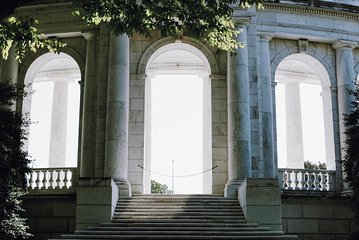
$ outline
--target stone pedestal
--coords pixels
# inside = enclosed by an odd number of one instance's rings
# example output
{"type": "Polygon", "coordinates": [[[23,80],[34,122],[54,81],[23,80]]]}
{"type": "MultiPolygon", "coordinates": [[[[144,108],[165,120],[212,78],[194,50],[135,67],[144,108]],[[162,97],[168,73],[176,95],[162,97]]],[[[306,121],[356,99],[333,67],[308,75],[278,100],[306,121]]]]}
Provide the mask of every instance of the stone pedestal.
{"type": "Polygon", "coordinates": [[[119,197],[119,189],[115,182],[110,178],[80,178],[79,180],[77,194],[76,221],[76,230],[83,230],[90,226],[96,225],[101,222],[110,222],[115,211],[119,197]]]}
{"type": "Polygon", "coordinates": [[[238,197],[239,201],[244,213],[246,221],[249,223],[257,223],[262,226],[270,227],[272,231],[282,231],[282,215],[281,194],[279,184],[277,178],[246,178],[240,186],[238,190],[238,197]]]}

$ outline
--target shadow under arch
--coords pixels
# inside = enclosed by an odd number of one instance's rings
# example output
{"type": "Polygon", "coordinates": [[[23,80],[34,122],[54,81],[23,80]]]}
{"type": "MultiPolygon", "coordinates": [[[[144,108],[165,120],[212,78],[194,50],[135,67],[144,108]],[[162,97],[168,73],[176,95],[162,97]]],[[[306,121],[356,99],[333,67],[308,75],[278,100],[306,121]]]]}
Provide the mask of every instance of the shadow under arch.
{"type": "MultiPolygon", "coordinates": [[[[151,169],[151,149],[149,149],[151,145],[151,140],[152,128],[151,123],[152,115],[151,111],[152,107],[151,93],[152,85],[156,75],[197,75],[204,81],[202,86],[203,94],[202,122],[205,129],[202,134],[202,145],[203,149],[202,166],[203,171],[211,169],[212,165],[211,158],[212,137],[211,124],[211,85],[210,76],[214,68],[214,74],[218,74],[218,66],[212,53],[203,46],[201,50],[187,42],[181,41],[172,41],[168,39],[163,39],[151,46],[143,55],[139,64],[138,73],[146,76],[145,85],[145,135],[145,153],[144,164],[146,169],[151,169]],[[201,52],[206,49],[206,53],[201,52]]],[[[212,171],[202,175],[203,185],[203,193],[209,194],[212,193],[212,171]]],[[[150,193],[149,185],[151,178],[149,171],[144,171],[144,193],[150,193]]]]}
{"type": "MultiPolygon", "coordinates": [[[[41,49],[35,53],[29,54],[23,61],[19,66],[18,83],[23,84],[26,82],[25,78],[31,65],[42,56],[46,54],[52,54],[54,58],[55,57],[59,55],[58,53],[54,53],[50,52],[46,49],[41,49]]],[[[59,53],[64,53],[71,57],[77,64],[80,70],[81,76],[81,82],[84,78],[85,74],[85,65],[86,67],[85,59],[74,49],[70,47],[66,46],[66,47],[61,48],[59,53]]],[[[38,63],[44,63],[40,59],[41,62],[38,63]]]]}
{"type": "MultiPolygon", "coordinates": [[[[327,166],[329,170],[336,170],[336,162],[338,149],[335,144],[336,138],[338,134],[335,130],[335,123],[336,109],[334,106],[337,104],[332,101],[336,98],[335,88],[331,87],[335,84],[335,76],[328,71],[328,66],[324,66],[323,62],[311,55],[300,53],[294,53],[286,55],[285,57],[279,53],[272,62],[272,71],[273,81],[278,82],[283,81],[283,79],[290,79],[302,83],[321,85],[321,92],[323,112],[324,124],[323,122],[324,127],[325,151],[327,166]]],[[[278,121],[278,116],[276,108],[274,109],[275,115],[278,121]]],[[[292,48],[293,53],[296,48],[292,48]]],[[[288,99],[285,104],[289,104],[288,99]]]]}

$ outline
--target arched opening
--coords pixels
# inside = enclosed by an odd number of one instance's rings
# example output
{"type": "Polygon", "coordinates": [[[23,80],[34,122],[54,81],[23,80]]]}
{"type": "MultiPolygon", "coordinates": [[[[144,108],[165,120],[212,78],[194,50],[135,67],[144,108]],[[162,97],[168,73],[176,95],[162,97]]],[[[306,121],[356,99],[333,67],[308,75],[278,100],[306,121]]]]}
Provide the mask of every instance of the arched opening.
{"type": "Polygon", "coordinates": [[[145,86],[145,152],[144,161],[145,169],[150,170],[144,172],[144,193],[151,193],[151,179],[167,185],[170,193],[180,194],[185,193],[212,193],[211,150],[211,96],[210,71],[209,64],[205,56],[199,50],[188,44],[177,42],[164,46],[153,53],[148,62],[146,69],[147,76],[145,86]]]}
{"type": "Polygon", "coordinates": [[[32,63],[27,72],[25,78],[25,84],[29,85],[30,94],[24,99],[23,106],[23,113],[29,113],[32,123],[30,126],[27,146],[27,150],[34,160],[34,167],[39,168],[73,167],[77,166],[79,121],[80,87],[78,82],[81,78],[80,70],[75,60],[67,54],[63,53],[58,54],[46,53],[39,57],[32,63]]]}
{"type": "Polygon", "coordinates": [[[275,94],[276,94],[276,115],[277,137],[277,147],[278,167],[283,168],[290,168],[303,169],[305,164],[303,163],[308,161],[313,164],[325,163],[328,169],[335,170],[335,154],[332,103],[329,76],[323,65],[317,60],[309,55],[301,54],[294,54],[287,57],[279,64],[275,74],[275,80],[277,83],[275,94]]]}

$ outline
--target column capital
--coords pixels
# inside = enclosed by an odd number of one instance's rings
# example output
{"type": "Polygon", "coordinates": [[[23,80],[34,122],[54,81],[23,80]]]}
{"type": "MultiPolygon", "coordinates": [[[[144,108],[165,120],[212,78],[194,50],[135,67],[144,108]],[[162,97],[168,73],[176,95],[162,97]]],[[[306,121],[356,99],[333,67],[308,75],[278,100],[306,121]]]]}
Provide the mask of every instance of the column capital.
{"type": "Polygon", "coordinates": [[[349,41],[341,40],[337,40],[332,43],[332,47],[337,50],[337,49],[348,48],[353,49],[358,46],[358,43],[349,41]]]}
{"type": "Polygon", "coordinates": [[[246,27],[250,24],[251,20],[250,18],[243,18],[241,19],[233,19],[233,22],[235,26],[236,27],[240,26],[241,27],[246,27]]]}
{"type": "Polygon", "coordinates": [[[95,31],[84,30],[86,31],[82,31],[81,33],[84,38],[88,41],[93,40],[97,35],[98,31],[94,30],[95,31]]]}
{"type": "Polygon", "coordinates": [[[257,35],[260,36],[260,40],[263,41],[269,42],[274,36],[274,33],[268,32],[258,32],[257,35]]]}

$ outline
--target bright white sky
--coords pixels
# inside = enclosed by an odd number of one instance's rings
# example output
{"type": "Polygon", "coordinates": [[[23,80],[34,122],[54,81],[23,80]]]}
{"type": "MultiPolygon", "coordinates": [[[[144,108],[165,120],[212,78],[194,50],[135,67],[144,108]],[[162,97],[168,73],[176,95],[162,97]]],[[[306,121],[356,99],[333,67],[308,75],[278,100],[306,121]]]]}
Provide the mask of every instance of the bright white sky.
{"type": "MultiPolygon", "coordinates": [[[[203,111],[203,80],[194,75],[158,75],[152,82],[152,136],[151,167],[154,172],[170,175],[172,174],[172,160],[174,160],[174,175],[179,176],[197,173],[203,171],[202,164],[202,133],[203,111]]],[[[192,177],[176,177],[174,183],[175,194],[188,193],[202,193],[202,174],[192,177]]],[[[151,178],[167,186],[172,190],[172,178],[158,175],[152,174],[151,178]]]]}
{"type": "MultiPolygon", "coordinates": [[[[302,117],[303,141],[304,157],[304,161],[308,161],[315,163],[322,162],[326,162],[325,149],[324,120],[323,117],[323,107],[322,98],[320,94],[322,90],[320,86],[309,84],[300,84],[302,117]]],[[[285,112],[285,91],[283,83],[276,86],[276,103],[277,123],[278,167],[281,168],[287,168],[286,156],[287,152],[286,145],[285,112]]]]}
{"type": "MultiPolygon", "coordinates": [[[[35,160],[33,163],[33,167],[40,168],[48,167],[49,150],[51,119],[52,108],[53,88],[53,82],[36,82],[31,85],[34,92],[31,96],[32,98],[32,105],[30,118],[33,123],[30,125],[29,144],[29,154],[35,160]]],[[[77,166],[78,135],[79,113],[79,104],[80,100],[79,93],[80,91],[78,82],[71,82],[68,86],[68,104],[67,137],[66,167],[73,167],[77,166]]]]}

